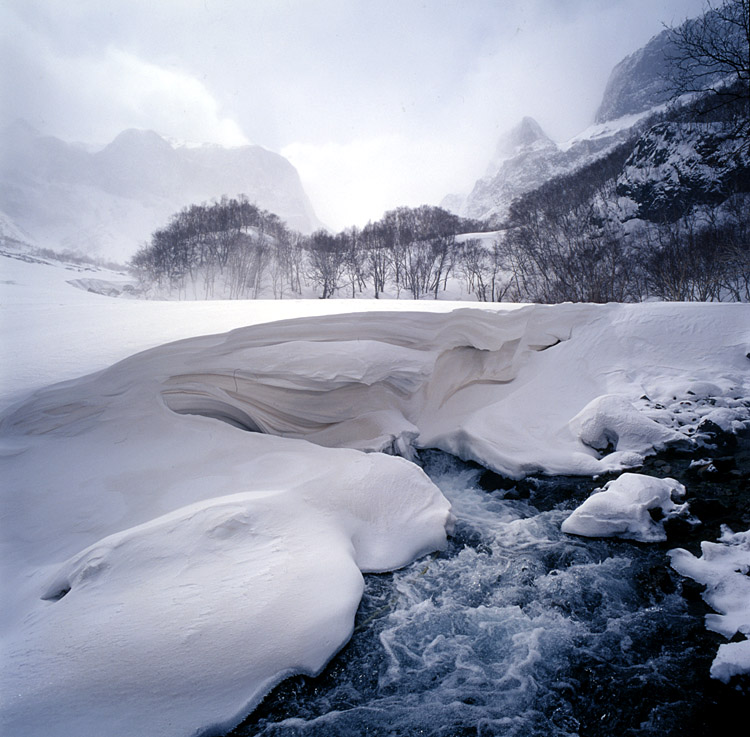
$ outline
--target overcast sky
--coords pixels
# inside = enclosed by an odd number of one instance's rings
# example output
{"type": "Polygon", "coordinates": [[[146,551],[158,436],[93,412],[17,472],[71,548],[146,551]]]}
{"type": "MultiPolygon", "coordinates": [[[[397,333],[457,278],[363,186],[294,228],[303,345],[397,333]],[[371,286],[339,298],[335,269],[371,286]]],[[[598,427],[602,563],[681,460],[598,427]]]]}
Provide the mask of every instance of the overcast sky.
{"type": "Polygon", "coordinates": [[[378,218],[384,210],[399,205],[437,204],[445,194],[469,188],[491,159],[497,137],[527,114],[535,118],[553,139],[564,142],[591,123],[612,67],[670,24],[700,13],[704,0],[72,0],[1,0],[0,5],[0,123],[23,117],[43,132],[69,140],[105,144],[126,127],[147,128],[181,140],[230,144],[255,143],[287,156],[298,169],[320,219],[336,229],[378,218]]]}

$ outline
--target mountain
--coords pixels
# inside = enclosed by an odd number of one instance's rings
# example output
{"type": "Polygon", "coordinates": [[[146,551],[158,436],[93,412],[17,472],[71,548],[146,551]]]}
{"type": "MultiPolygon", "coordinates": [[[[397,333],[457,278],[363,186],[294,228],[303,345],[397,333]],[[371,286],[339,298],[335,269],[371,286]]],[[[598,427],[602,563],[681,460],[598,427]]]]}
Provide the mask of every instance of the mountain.
{"type": "Polygon", "coordinates": [[[491,221],[499,224],[507,217],[511,203],[520,196],[535,189],[551,179],[581,167],[598,157],[605,155],[623,141],[633,120],[626,119],[592,127],[565,145],[559,145],[552,141],[533,118],[525,117],[517,126],[500,137],[493,156],[484,176],[476,182],[472,190],[467,196],[449,195],[440,203],[444,208],[464,217],[491,221]]]}
{"type": "MultiPolygon", "coordinates": [[[[616,181],[617,196],[628,201],[627,212],[634,216],[656,220],[675,219],[695,205],[721,202],[735,192],[748,190],[748,153],[736,128],[712,103],[702,106],[700,93],[680,98],[678,104],[668,107],[675,94],[669,81],[670,59],[679,55],[674,31],[667,29],[613,67],[593,124],[566,144],[555,145],[532,118],[524,118],[518,126],[500,138],[486,171],[467,196],[450,195],[441,202],[443,207],[465,217],[486,220],[497,226],[507,220],[512,202],[558,177],[571,177],[617,150],[617,159],[623,158],[620,146],[628,142],[633,151],[616,181]]],[[[714,10],[688,22],[676,32],[710,30],[725,40],[737,29],[724,23],[714,10]]],[[[708,68],[697,62],[689,67],[704,88],[731,83],[731,77],[719,66],[708,68]]]]}
{"type": "Polygon", "coordinates": [[[693,85],[698,84],[701,90],[725,83],[729,71],[721,59],[732,58],[734,51],[742,46],[743,40],[738,34],[744,34],[744,45],[747,43],[747,20],[728,24],[725,19],[732,16],[733,10],[722,11],[710,10],[702,16],[687,21],[677,30],[668,29],[653,37],[646,45],[625,58],[614,67],[607,83],[600,106],[596,114],[596,123],[602,123],[626,116],[646,112],[670,101],[687,73],[694,79],[687,89],[696,89],[693,85]],[[681,59],[683,52],[676,40],[684,34],[691,38],[695,55],[689,64],[672,65],[674,60],[681,59]],[[707,56],[701,56],[697,48],[702,44],[711,47],[708,39],[713,36],[719,41],[707,56]]]}
{"type": "Polygon", "coordinates": [[[185,206],[226,196],[246,195],[261,208],[278,214],[291,228],[307,233],[321,227],[294,167],[286,159],[259,146],[225,148],[215,145],[175,146],[151,130],[126,130],[98,152],[42,134],[22,120],[3,130],[0,142],[0,220],[3,232],[19,234],[36,245],[73,250],[112,259],[127,260],[155,229],[166,224],[170,216],[185,206]]]}
{"type": "Polygon", "coordinates": [[[653,222],[675,221],[697,205],[719,205],[734,194],[750,192],[750,148],[739,138],[735,127],[717,122],[694,122],[664,121],[651,127],[638,138],[616,181],[616,194],[622,207],[634,217],[653,222]]]}
{"type": "Polygon", "coordinates": [[[642,48],[620,61],[613,69],[608,80],[595,120],[600,123],[647,111],[668,101],[672,95],[670,88],[667,82],[668,66],[667,56],[671,47],[671,32],[666,30],[653,38],[642,48]]]}

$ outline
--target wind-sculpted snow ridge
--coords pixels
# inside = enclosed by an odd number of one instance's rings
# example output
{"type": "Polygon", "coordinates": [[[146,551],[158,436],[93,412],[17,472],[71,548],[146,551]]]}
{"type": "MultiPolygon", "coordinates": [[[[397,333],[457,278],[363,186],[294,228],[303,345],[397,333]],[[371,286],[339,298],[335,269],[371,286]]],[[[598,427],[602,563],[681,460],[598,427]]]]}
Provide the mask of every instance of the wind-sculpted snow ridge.
{"type": "Polygon", "coordinates": [[[1,419],[4,531],[0,549],[5,605],[1,620],[5,651],[2,728],[12,735],[187,735],[203,729],[227,729],[249,711],[274,683],[293,672],[317,673],[349,637],[362,588],[361,571],[393,570],[442,545],[453,521],[448,502],[415,464],[370,450],[411,456],[415,448],[439,448],[517,479],[531,472],[596,474],[640,465],[644,455],[670,443],[700,441],[699,403],[724,403],[732,430],[747,426],[749,311],[745,305],[535,305],[503,313],[462,309],[449,314],[369,313],[266,324],[170,344],[137,354],[101,372],[41,390],[1,419]],[[679,397],[694,399],[690,422],[681,426],[679,397]]]}

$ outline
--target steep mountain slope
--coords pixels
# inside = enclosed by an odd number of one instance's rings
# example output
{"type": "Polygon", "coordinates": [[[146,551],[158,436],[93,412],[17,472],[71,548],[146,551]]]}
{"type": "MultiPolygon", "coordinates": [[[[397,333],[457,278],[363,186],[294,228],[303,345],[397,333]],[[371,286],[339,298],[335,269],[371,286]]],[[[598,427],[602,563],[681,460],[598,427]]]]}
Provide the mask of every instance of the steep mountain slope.
{"type": "Polygon", "coordinates": [[[514,200],[525,193],[535,189],[551,179],[586,165],[593,160],[606,154],[628,137],[630,128],[636,122],[638,115],[592,127],[566,144],[557,146],[543,131],[537,122],[526,116],[520,124],[500,138],[495,153],[485,175],[477,181],[469,195],[464,198],[451,194],[442,201],[442,206],[464,217],[487,220],[499,224],[508,216],[510,206],[514,200]]]}
{"type": "Polygon", "coordinates": [[[596,122],[601,123],[628,115],[642,113],[668,101],[672,95],[667,80],[668,65],[667,56],[671,47],[669,31],[664,31],[652,39],[643,47],[619,62],[611,72],[602,100],[596,115],[596,122]]]}
{"type": "Polygon", "coordinates": [[[0,213],[8,231],[26,234],[26,239],[43,246],[76,250],[110,258],[125,259],[175,212],[187,205],[229,195],[245,194],[262,208],[277,214],[295,229],[308,233],[321,226],[303,189],[296,169],[284,158],[255,145],[229,149],[208,145],[196,147],[174,146],[153,131],[125,130],[103,149],[93,153],[83,147],[43,135],[21,121],[7,128],[0,139],[0,213]]]}
{"type": "Polygon", "coordinates": [[[617,179],[616,194],[621,198],[627,198],[634,206],[630,211],[638,218],[655,222],[676,220],[697,204],[717,205],[736,193],[750,191],[750,148],[742,145],[734,126],[719,122],[689,123],[672,121],[656,124],[639,137],[633,150],[617,179]]]}
{"type": "MultiPolygon", "coordinates": [[[[513,201],[559,177],[585,176],[586,168],[627,141],[633,152],[616,179],[616,194],[621,200],[623,220],[635,217],[658,221],[676,220],[696,204],[718,204],[734,193],[750,189],[747,121],[738,125],[737,112],[702,103],[700,94],[680,98],[679,105],[667,106],[676,94],[670,80],[670,59],[680,55],[675,42],[675,31],[665,30],[613,68],[593,125],[565,145],[555,145],[534,121],[526,117],[518,127],[501,138],[488,170],[464,199],[453,195],[443,199],[443,206],[467,217],[489,220],[498,226],[507,219],[513,201]]],[[[707,90],[712,84],[731,85],[731,77],[718,66],[707,67],[697,60],[690,68],[707,90]]],[[[712,10],[701,18],[687,21],[681,29],[703,29],[722,22],[712,10]]],[[[719,39],[737,31],[735,27],[716,28],[719,39]]]]}

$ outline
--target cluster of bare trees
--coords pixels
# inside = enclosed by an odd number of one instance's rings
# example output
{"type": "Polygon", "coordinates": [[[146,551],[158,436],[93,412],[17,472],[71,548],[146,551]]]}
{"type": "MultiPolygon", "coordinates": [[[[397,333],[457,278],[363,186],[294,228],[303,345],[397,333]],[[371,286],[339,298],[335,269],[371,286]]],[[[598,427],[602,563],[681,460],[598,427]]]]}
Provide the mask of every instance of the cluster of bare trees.
{"type": "Polygon", "coordinates": [[[140,249],[130,264],[144,285],[191,298],[243,298],[301,296],[306,287],[322,298],[365,295],[379,298],[385,292],[399,296],[406,292],[415,299],[431,295],[436,299],[453,274],[465,274],[472,288],[476,283],[481,299],[500,298],[480,272],[479,262],[485,255],[474,241],[465,246],[457,242],[457,234],[482,226],[436,207],[400,208],[386,213],[383,218],[360,229],[352,227],[335,235],[322,230],[305,237],[290,230],[275,216],[259,209],[244,197],[188,207],[175,215],[166,227],[155,232],[149,244],[140,249]],[[464,251],[471,255],[472,266],[461,264],[464,251]]]}
{"type": "Polygon", "coordinates": [[[644,252],[643,267],[639,273],[641,290],[648,295],[671,301],[750,301],[750,200],[746,197],[733,197],[728,200],[720,210],[708,209],[687,214],[674,223],[657,225],[644,230],[641,246],[644,252]]]}
{"type": "Polygon", "coordinates": [[[726,0],[720,4],[707,0],[701,16],[670,29],[670,39],[673,49],[668,55],[672,90],[676,96],[688,93],[710,93],[707,97],[709,109],[730,105],[738,108],[744,117],[750,116],[750,0],[726,0]]]}
{"type": "Polygon", "coordinates": [[[259,209],[241,197],[183,209],[135,255],[132,265],[144,285],[157,287],[186,298],[244,298],[298,296],[334,297],[387,296],[436,299],[450,285],[480,301],[575,302],[637,301],[651,297],[669,300],[750,300],[750,196],[737,194],[718,208],[693,209],[673,222],[647,223],[625,231],[611,208],[615,197],[613,172],[624,153],[618,150],[579,173],[556,179],[516,200],[505,228],[491,235],[466,236],[466,230],[476,231],[477,225],[435,207],[399,208],[363,228],[350,228],[335,235],[321,230],[307,237],[290,230],[275,216],[259,209]]]}
{"type": "Polygon", "coordinates": [[[671,301],[750,301],[750,196],[736,195],[727,200],[721,208],[695,208],[674,221],[657,223],[642,222],[626,233],[616,221],[602,217],[602,208],[591,204],[561,212],[556,203],[545,210],[543,205],[516,213],[517,219],[497,246],[502,273],[507,285],[503,297],[510,300],[555,303],[565,301],[579,302],[638,301],[651,297],[671,301]]]}
{"type": "Polygon", "coordinates": [[[477,223],[464,220],[438,207],[423,206],[418,208],[400,208],[387,212],[382,219],[361,229],[353,227],[333,236],[324,232],[316,232],[306,241],[309,280],[320,288],[323,297],[330,297],[339,290],[352,297],[366,292],[378,299],[385,291],[400,296],[404,290],[416,300],[431,294],[437,299],[440,289],[444,290],[461,257],[462,249],[455,237],[463,231],[484,227],[477,223]]]}
{"type": "Polygon", "coordinates": [[[290,229],[274,214],[261,210],[243,196],[231,199],[224,197],[220,201],[184,208],[172,218],[167,226],[154,232],[150,243],[140,248],[131,261],[131,267],[143,285],[189,298],[257,298],[268,285],[274,297],[282,297],[285,290],[297,293],[301,290],[301,274],[299,268],[299,255],[302,249],[301,236],[290,229]]]}

